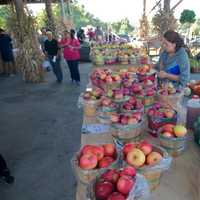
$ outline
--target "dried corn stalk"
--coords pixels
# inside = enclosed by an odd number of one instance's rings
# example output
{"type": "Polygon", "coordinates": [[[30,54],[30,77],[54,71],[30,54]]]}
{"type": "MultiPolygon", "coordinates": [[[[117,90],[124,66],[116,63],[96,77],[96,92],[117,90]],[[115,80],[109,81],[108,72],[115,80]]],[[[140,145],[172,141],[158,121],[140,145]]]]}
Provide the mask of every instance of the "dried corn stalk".
{"type": "Polygon", "coordinates": [[[38,44],[37,34],[35,26],[35,19],[31,15],[25,5],[22,10],[23,12],[24,13],[20,13],[20,21],[17,17],[16,9],[12,5],[11,7],[11,11],[9,19],[7,24],[8,28],[13,34],[16,41],[17,48],[19,48],[19,53],[17,57],[17,63],[23,75],[23,78],[26,82],[37,83],[42,81],[44,73],[42,69],[42,54],[39,48],[39,42],[38,44]]]}

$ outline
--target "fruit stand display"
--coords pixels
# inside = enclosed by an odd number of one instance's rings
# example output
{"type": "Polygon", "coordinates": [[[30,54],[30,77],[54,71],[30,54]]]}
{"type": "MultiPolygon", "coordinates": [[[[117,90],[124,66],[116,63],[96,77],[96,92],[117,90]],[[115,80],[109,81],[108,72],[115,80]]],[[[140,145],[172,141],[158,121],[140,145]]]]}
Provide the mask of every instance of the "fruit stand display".
{"type": "Polygon", "coordinates": [[[127,44],[95,44],[97,45],[93,45],[91,49],[91,59],[93,63],[94,66],[114,65],[118,64],[125,65],[131,64],[132,65],[143,64],[147,64],[148,62],[148,58],[146,55],[146,51],[145,49],[141,49],[135,48],[131,45],[127,44]]]}
{"type": "MultiPolygon", "coordinates": [[[[76,153],[72,161],[75,174],[78,182],[76,199],[103,199],[107,200],[124,199],[130,200],[143,199],[141,193],[139,197],[130,197],[136,195],[135,187],[137,178],[130,175],[123,177],[124,167],[132,167],[131,169],[137,171],[139,177],[148,182],[148,187],[142,189],[143,192],[148,190],[155,191],[151,194],[155,200],[182,199],[181,190],[182,192],[184,187],[184,194],[190,195],[188,179],[184,180],[180,180],[176,177],[176,184],[180,184],[174,193],[170,186],[173,182],[176,175],[182,177],[186,174],[190,175],[190,168],[198,173],[198,167],[192,164],[189,160],[196,160],[199,156],[195,147],[188,138],[191,138],[189,133],[183,124],[178,120],[178,116],[183,114],[181,110],[178,110],[174,100],[176,97],[176,103],[181,104],[183,99],[182,92],[168,84],[158,88],[156,72],[147,65],[143,65],[135,67],[131,70],[127,68],[103,67],[93,69],[90,75],[90,81],[89,86],[84,93],[80,94],[79,103],[83,108],[84,112],[81,141],[82,147],[80,151],[76,153]],[[192,157],[187,153],[182,154],[184,150],[194,153],[192,157]],[[171,165],[172,171],[168,171],[171,165]],[[165,176],[163,182],[161,176],[165,176]],[[162,198],[162,195],[167,197],[166,199],[162,198]],[[171,154],[174,157],[172,162],[171,154]],[[185,167],[185,160],[188,161],[185,167]],[[182,166],[183,170],[179,170],[182,166]]],[[[189,196],[186,200],[192,200],[189,196]]],[[[195,126],[196,130],[198,130],[198,125],[195,126]]],[[[196,181],[195,176],[191,178],[196,181]]],[[[195,162],[200,164],[200,160],[195,162]]]]}

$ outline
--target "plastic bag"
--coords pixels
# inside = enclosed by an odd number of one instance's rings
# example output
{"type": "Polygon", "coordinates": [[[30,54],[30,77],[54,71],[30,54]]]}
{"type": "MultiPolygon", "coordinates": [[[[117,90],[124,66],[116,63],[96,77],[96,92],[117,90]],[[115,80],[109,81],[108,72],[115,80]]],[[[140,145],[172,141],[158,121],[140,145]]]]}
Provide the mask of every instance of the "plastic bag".
{"type": "MultiPolygon", "coordinates": [[[[126,200],[149,200],[150,198],[150,191],[148,183],[145,178],[145,177],[140,174],[136,174],[136,176],[135,183],[133,188],[130,192],[126,200]]],[[[96,182],[98,178],[98,177],[88,186],[87,193],[87,200],[96,200],[95,196],[94,187],[96,182]]]]}
{"type": "Polygon", "coordinates": [[[44,60],[42,64],[43,69],[48,70],[46,71],[51,71],[51,67],[52,68],[50,61],[49,63],[49,60],[44,60]]]}

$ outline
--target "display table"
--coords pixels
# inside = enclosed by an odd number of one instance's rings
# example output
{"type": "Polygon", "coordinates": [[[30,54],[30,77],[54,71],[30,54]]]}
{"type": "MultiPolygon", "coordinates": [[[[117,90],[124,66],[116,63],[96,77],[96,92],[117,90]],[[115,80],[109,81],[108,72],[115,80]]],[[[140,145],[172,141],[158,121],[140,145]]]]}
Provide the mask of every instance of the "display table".
{"type": "MultiPolygon", "coordinates": [[[[164,173],[159,187],[152,193],[152,200],[200,200],[200,150],[198,146],[194,143],[192,139],[189,141],[187,150],[180,157],[174,158],[170,170],[164,173]]],[[[100,134],[81,134],[81,145],[89,144],[95,143],[93,144],[102,143],[107,143],[112,142],[112,138],[111,134],[107,133],[100,134]]],[[[86,187],[80,183],[78,183],[77,187],[76,200],[86,200],[87,198],[86,196],[87,192],[86,187]]],[[[84,117],[83,124],[90,124],[97,123],[97,119],[89,118],[84,117]]],[[[156,141],[154,137],[149,136],[150,140],[156,141]]]]}

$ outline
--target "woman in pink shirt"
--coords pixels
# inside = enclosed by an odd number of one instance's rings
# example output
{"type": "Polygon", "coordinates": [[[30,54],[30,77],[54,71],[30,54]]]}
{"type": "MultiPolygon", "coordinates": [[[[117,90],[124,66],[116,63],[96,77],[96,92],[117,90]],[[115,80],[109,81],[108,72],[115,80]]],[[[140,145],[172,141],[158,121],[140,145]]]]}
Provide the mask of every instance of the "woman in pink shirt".
{"type": "Polygon", "coordinates": [[[65,37],[61,40],[60,44],[62,45],[60,46],[64,48],[64,50],[63,52],[65,60],[67,61],[71,76],[71,82],[73,83],[75,81],[77,85],[80,85],[80,79],[79,66],[80,54],[79,50],[80,48],[80,44],[78,40],[78,39],[75,38],[75,32],[72,28],[69,33],[69,31],[65,31],[65,37]]]}

